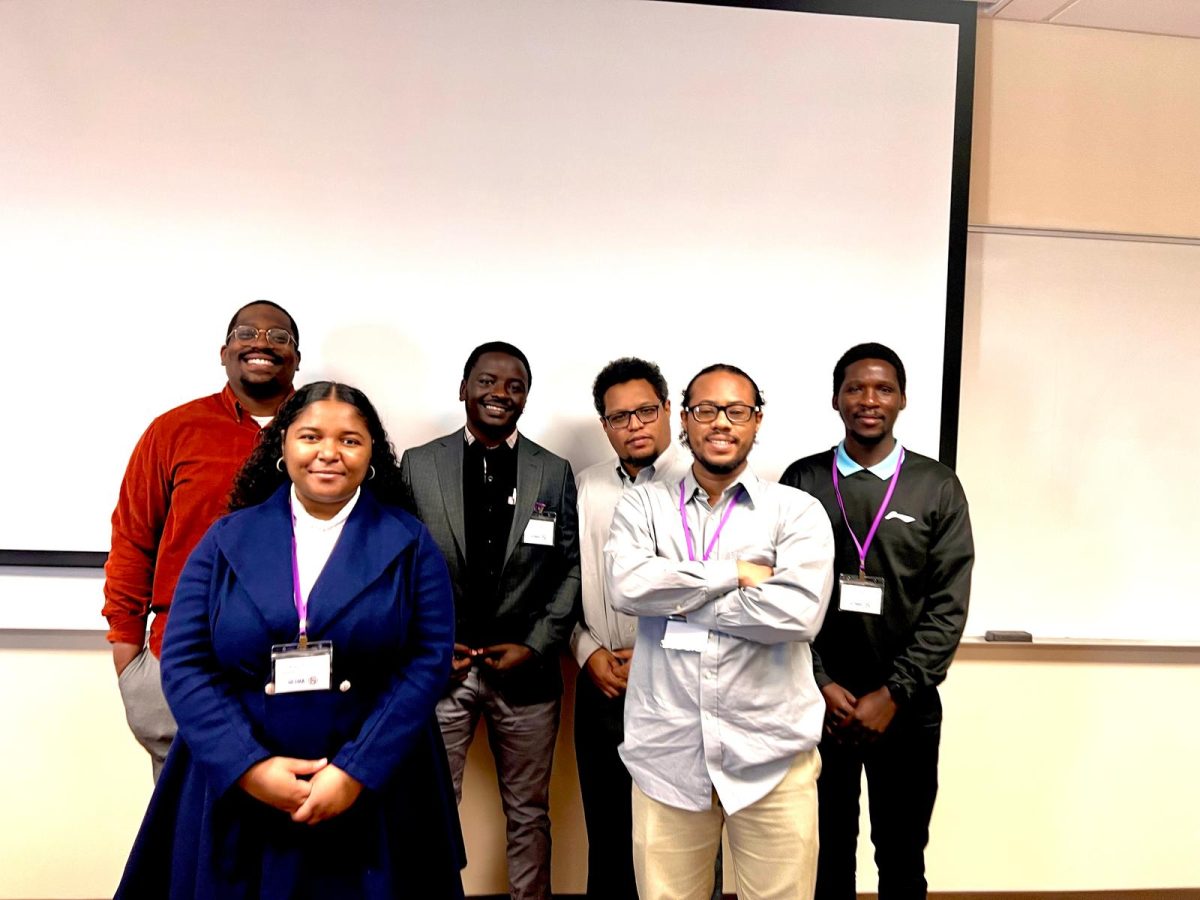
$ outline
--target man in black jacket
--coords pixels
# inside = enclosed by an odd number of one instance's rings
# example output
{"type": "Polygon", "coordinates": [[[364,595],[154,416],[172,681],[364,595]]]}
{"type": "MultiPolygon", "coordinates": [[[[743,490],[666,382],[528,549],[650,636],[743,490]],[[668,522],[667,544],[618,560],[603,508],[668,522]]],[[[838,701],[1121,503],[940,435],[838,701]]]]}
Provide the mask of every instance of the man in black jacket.
{"type": "Polygon", "coordinates": [[[846,429],[839,446],[791,464],[781,481],[810,493],[823,503],[835,529],[837,583],[827,618],[813,646],[815,676],[826,702],[825,730],[820,746],[823,768],[819,781],[820,847],[816,898],[854,900],[861,772],[866,768],[870,817],[881,900],[925,898],[924,853],[936,791],[941,709],[937,688],[950,665],[965,623],[974,551],[966,498],[954,472],[939,462],[903,448],[893,435],[895,420],[906,405],[904,363],[884,345],[871,343],[851,347],[834,366],[833,403],[846,429]]]}

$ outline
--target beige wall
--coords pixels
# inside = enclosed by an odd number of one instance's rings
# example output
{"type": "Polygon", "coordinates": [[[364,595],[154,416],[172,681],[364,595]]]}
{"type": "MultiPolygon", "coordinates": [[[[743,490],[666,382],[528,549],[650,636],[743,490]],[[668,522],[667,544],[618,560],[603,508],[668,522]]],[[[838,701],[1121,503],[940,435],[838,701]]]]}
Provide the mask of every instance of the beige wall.
{"type": "MultiPolygon", "coordinates": [[[[1186,651],[1012,650],[972,645],[964,649],[945,688],[946,720],[939,800],[929,861],[932,887],[943,890],[1102,889],[1199,886],[1200,795],[1189,770],[1200,749],[1191,711],[1200,688],[1200,658],[1186,651]]],[[[1194,178],[1194,149],[1200,142],[1200,41],[987,21],[980,28],[972,223],[1200,236],[1200,179],[1194,178]]],[[[0,842],[0,898],[94,898],[111,893],[149,793],[148,764],[126,730],[103,637],[34,636],[0,634],[0,771],[5,772],[3,838],[0,842]]],[[[472,862],[466,883],[473,893],[503,890],[502,819],[481,741],[469,772],[463,815],[472,862]]],[[[555,779],[555,889],[578,892],[583,882],[584,843],[566,719],[555,779]]],[[[1002,445],[964,441],[959,467],[968,492],[1004,465],[1002,445]]],[[[980,344],[964,366],[963,402],[968,408],[999,362],[980,344]]],[[[969,299],[968,332],[988,328],[987,297],[969,299]]],[[[861,888],[873,887],[868,854],[863,850],[861,888]]],[[[1105,329],[1103,314],[1081,324],[1086,329],[1105,329]]]]}
{"type": "Polygon", "coordinates": [[[1200,40],[1028,23],[982,20],[978,33],[970,222],[980,224],[1200,237],[1200,178],[1196,178],[1196,147],[1200,145],[1200,40]]]}

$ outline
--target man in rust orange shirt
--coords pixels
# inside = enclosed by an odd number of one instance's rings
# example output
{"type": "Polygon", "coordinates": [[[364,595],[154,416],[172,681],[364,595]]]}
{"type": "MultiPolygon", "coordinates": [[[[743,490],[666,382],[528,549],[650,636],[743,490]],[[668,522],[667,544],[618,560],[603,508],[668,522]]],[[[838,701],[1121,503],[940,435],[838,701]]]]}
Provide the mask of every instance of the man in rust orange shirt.
{"type": "Polygon", "coordinates": [[[257,440],[261,426],[270,421],[282,401],[292,392],[292,381],[300,359],[297,327],[289,312],[269,301],[255,301],[239,309],[231,320],[220,353],[229,382],[220,393],[189,402],[155,418],[139,441],[128,464],[113,517],[112,545],[105,568],[104,608],[118,681],[131,731],[150,754],[156,781],[175,732],[175,724],[162,694],[158,662],[168,610],[178,577],[191,550],[214,521],[225,512],[233,478],[257,440]]]}

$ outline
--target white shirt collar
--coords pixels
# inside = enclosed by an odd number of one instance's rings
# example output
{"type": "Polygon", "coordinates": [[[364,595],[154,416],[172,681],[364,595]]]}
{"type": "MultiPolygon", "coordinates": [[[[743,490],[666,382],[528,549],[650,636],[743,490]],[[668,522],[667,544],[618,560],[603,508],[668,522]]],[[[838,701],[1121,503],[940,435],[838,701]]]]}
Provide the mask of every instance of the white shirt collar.
{"type": "MultiPolygon", "coordinates": [[[[881,461],[873,466],[867,467],[867,471],[884,481],[889,480],[894,474],[898,464],[902,446],[897,440],[892,451],[881,461]]],[[[836,461],[839,474],[844,477],[848,476],[865,468],[853,460],[845,450],[844,440],[837,445],[836,452],[836,461]]]]}
{"type": "Polygon", "coordinates": [[[357,502],[361,492],[361,487],[357,488],[350,500],[332,517],[327,520],[317,518],[308,513],[297,495],[294,483],[290,489],[291,506],[296,528],[314,532],[328,531],[342,526],[349,516],[357,502]]]}

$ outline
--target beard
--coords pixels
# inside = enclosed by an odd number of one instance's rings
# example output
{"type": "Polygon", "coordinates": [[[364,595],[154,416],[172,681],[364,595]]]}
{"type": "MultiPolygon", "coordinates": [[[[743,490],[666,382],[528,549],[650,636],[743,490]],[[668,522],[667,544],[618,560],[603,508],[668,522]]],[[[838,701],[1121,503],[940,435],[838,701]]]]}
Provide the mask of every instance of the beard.
{"type": "Polygon", "coordinates": [[[744,451],[728,462],[722,463],[716,463],[706,459],[693,446],[689,436],[685,433],[684,437],[696,463],[709,473],[715,476],[723,476],[733,474],[745,463],[749,455],[750,447],[746,447],[744,451]]]}

